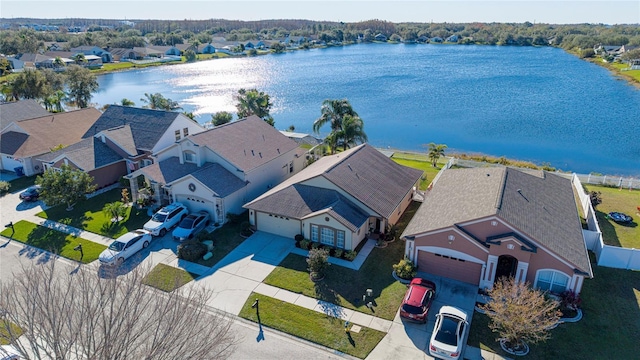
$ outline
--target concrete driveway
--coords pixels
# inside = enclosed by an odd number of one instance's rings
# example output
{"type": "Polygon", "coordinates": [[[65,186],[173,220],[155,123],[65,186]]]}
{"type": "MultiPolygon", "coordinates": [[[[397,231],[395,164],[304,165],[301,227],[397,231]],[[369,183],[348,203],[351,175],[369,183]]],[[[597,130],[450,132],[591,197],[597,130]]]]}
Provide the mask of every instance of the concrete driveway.
{"type": "MultiPolygon", "coordinates": [[[[468,313],[471,322],[477,295],[477,286],[424,273],[418,273],[419,276],[432,281],[436,284],[436,296],[428,315],[428,320],[426,324],[417,324],[401,319],[398,312],[388,333],[369,355],[366,360],[397,358],[402,359],[434,359],[428,353],[428,345],[435,323],[435,317],[442,306],[446,305],[458,307],[468,313]]],[[[465,353],[465,358],[474,358],[468,357],[465,353]]]]}

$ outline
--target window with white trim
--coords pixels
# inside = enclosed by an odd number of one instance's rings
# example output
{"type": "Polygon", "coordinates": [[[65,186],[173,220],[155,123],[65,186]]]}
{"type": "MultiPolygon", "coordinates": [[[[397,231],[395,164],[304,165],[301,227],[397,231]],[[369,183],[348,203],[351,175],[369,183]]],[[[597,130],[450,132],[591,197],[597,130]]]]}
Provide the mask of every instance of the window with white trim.
{"type": "Polygon", "coordinates": [[[188,130],[190,129],[186,128],[183,128],[183,136],[186,137],[189,135],[189,131],[188,130]]]}
{"type": "Polygon", "coordinates": [[[152,165],[152,160],[148,159],[143,159],[141,163],[141,167],[144,167],[152,165]]]}
{"type": "Polygon", "coordinates": [[[334,238],[335,234],[333,229],[325,227],[321,227],[321,233],[320,242],[323,244],[334,246],[334,238]]]}
{"type": "Polygon", "coordinates": [[[180,130],[175,130],[175,137],[176,141],[180,140],[181,139],[181,135],[180,130]]]}
{"type": "Polygon", "coordinates": [[[336,234],[337,236],[336,246],[339,248],[344,248],[345,246],[345,232],[341,230],[337,230],[336,234]]]}
{"type": "Polygon", "coordinates": [[[195,153],[194,153],[190,151],[184,151],[183,154],[184,162],[194,163],[196,162],[195,153]]]}
{"type": "Polygon", "coordinates": [[[538,272],[537,279],[535,287],[541,290],[548,290],[554,293],[561,293],[565,291],[569,282],[569,277],[563,273],[558,271],[550,270],[540,270],[538,272]]]}
{"type": "Polygon", "coordinates": [[[318,225],[313,225],[312,223],[311,228],[311,241],[318,242],[318,237],[319,229],[318,225]]]}

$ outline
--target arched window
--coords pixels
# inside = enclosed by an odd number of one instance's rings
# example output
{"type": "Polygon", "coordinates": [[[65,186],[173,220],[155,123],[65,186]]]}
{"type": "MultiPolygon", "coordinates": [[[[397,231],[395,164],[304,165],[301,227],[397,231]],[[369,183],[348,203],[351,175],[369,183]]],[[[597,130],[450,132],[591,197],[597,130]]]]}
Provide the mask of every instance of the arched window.
{"type": "Polygon", "coordinates": [[[569,281],[569,277],[563,273],[558,271],[549,269],[539,270],[537,274],[536,279],[535,287],[542,290],[548,290],[554,293],[560,293],[564,292],[567,288],[569,281]]]}

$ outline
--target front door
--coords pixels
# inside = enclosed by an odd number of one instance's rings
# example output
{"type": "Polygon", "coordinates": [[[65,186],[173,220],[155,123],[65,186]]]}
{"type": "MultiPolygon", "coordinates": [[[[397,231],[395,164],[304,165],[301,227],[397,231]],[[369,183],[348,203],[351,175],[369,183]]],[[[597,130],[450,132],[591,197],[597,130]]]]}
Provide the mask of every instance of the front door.
{"type": "Polygon", "coordinates": [[[496,281],[503,277],[515,277],[517,268],[518,261],[515,257],[508,255],[499,256],[496,269],[495,280],[496,281]]]}

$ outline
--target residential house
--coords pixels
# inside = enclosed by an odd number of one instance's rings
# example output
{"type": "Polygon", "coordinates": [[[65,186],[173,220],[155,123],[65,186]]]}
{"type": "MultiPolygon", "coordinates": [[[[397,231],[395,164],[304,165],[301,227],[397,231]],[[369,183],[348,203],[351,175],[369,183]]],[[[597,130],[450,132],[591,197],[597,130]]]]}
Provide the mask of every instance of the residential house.
{"type": "Polygon", "coordinates": [[[82,53],[86,56],[93,55],[97,56],[101,58],[102,63],[109,63],[114,61],[113,56],[110,52],[97,46],[81,46],[70,49],[73,54],[82,53]]]}
{"type": "Polygon", "coordinates": [[[599,55],[615,55],[613,56],[620,54],[621,46],[613,45],[600,45],[602,44],[595,46],[594,49],[595,53],[599,55]]]}
{"type": "Polygon", "coordinates": [[[490,168],[450,169],[444,170],[437,181],[426,195],[423,203],[406,228],[402,236],[406,241],[404,254],[418,266],[418,271],[470,283],[483,288],[491,288],[496,280],[502,277],[512,277],[519,282],[528,282],[537,288],[559,293],[569,289],[579,293],[584,279],[594,276],[583,237],[571,180],[549,172],[500,167],[490,168]]]}
{"type": "Polygon", "coordinates": [[[202,54],[212,54],[216,52],[216,48],[210,43],[208,44],[202,44],[198,46],[197,53],[202,54]]]}
{"type": "Polygon", "coordinates": [[[20,72],[24,70],[25,62],[13,56],[5,56],[0,54],[0,58],[4,58],[5,59],[10,63],[10,67],[13,73],[14,72],[20,72]]]}
{"type": "Polygon", "coordinates": [[[8,59],[16,59],[22,61],[22,68],[37,68],[41,66],[44,62],[51,59],[50,57],[41,54],[33,53],[24,53],[22,54],[18,54],[13,57],[9,57],[8,59]]]}
{"type": "Polygon", "coordinates": [[[0,137],[0,151],[2,158],[2,169],[19,172],[29,176],[43,172],[42,162],[36,159],[42,155],[50,152],[60,146],[68,146],[76,143],[81,140],[86,131],[94,125],[101,114],[96,108],[87,108],[78,110],[46,115],[41,117],[15,121],[2,130],[0,137]]]}
{"type": "Polygon", "coordinates": [[[142,59],[146,54],[137,51],[132,48],[113,48],[109,50],[113,57],[113,61],[137,60],[142,59]]]}
{"type": "MultiPolygon", "coordinates": [[[[218,126],[206,131],[184,138],[172,145],[154,153],[154,164],[143,168],[130,174],[126,178],[133,179],[143,176],[147,184],[152,188],[156,202],[161,204],[177,201],[184,203],[191,212],[205,210],[209,212],[213,222],[224,223],[228,213],[238,214],[244,211],[242,205],[300,171],[305,164],[304,152],[296,143],[256,116],[250,117],[218,126]]],[[[131,193],[135,199],[138,195],[138,181],[131,181],[131,193]]]]}
{"type": "Polygon", "coordinates": [[[377,41],[385,42],[387,41],[387,37],[383,34],[380,33],[374,36],[374,40],[377,41]]]}
{"type": "Polygon", "coordinates": [[[155,58],[159,58],[163,57],[164,53],[163,51],[156,50],[150,47],[134,47],[133,50],[135,53],[141,55],[142,58],[149,58],[153,57],[155,58]]]}
{"type": "Polygon", "coordinates": [[[347,250],[354,250],[368,235],[386,231],[389,226],[396,224],[404,211],[411,202],[423,172],[398,164],[368,144],[363,144],[338,154],[323,157],[313,163],[299,173],[245,205],[249,212],[249,223],[258,230],[294,239],[296,235],[301,234],[307,239],[347,250]]]}
{"type": "Polygon", "coordinates": [[[442,43],[443,41],[444,40],[440,37],[433,37],[429,39],[430,43],[442,43]]]}
{"type": "Polygon", "coordinates": [[[4,132],[4,129],[12,123],[18,121],[45,116],[50,114],[34,99],[27,99],[13,102],[4,102],[0,103],[0,132],[4,132]]]}
{"type": "Polygon", "coordinates": [[[182,52],[180,49],[175,46],[149,46],[150,49],[163,53],[164,55],[171,56],[180,56],[182,52]]]}
{"type": "Polygon", "coordinates": [[[301,145],[306,145],[315,146],[321,144],[323,141],[309,134],[303,133],[299,133],[287,131],[279,131],[284,135],[293,140],[297,143],[301,145]]]}
{"type": "Polygon", "coordinates": [[[459,39],[459,36],[454,34],[455,35],[452,35],[448,37],[447,37],[446,41],[448,42],[457,43],[459,39]]]}

